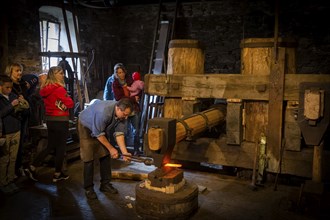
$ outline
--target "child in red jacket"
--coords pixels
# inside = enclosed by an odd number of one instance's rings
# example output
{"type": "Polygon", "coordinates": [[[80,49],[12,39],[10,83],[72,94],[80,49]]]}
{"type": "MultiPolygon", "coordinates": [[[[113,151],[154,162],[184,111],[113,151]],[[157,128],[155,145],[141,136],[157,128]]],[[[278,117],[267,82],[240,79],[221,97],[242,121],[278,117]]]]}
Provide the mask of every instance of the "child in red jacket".
{"type": "Polygon", "coordinates": [[[144,83],[141,79],[140,73],[138,72],[134,72],[132,75],[133,80],[134,80],[132,84],[130,85],[132,86],[127,86],[127,87],[130,92],[130,96],[132,97],[137,96],[141,96],[142,92],[144,88],[144,83]]]}

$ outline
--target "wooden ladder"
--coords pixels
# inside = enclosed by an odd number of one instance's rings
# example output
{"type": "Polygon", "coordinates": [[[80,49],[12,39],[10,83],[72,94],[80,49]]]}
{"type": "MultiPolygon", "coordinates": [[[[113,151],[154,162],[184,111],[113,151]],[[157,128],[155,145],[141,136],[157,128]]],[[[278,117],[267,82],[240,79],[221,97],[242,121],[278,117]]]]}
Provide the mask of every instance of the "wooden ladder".
{"type": "MultiPolygon", "coordinates": [[[[175,18],[169,19],[168,12],[162,2],[161,0],[159,2],[159,8],[157,21],[155,29],[153,44],[152,49],[149,66],[149,73],[154,74],[161,74],[166,73],[168,45],[170,40],[174,37],[176,14],[177,16],[178,0],[176,2],[174,17],[175,18]]],[[[157,117],[163,117],[163,109],[165,97],[154,95],[152,95],[145,93],[143,102],[144,104],[142,109],[141,122],[140,137],[144,134],[147,128],[147,120],[157,117]]]]}

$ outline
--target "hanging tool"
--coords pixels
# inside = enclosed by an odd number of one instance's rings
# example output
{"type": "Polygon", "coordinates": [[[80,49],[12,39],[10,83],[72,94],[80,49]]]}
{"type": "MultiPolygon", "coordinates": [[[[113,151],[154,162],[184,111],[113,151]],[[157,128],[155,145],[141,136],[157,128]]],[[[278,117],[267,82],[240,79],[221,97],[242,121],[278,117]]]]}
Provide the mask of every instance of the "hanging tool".
{"type": "Polygon", "coordinates": [[[136,156],[124,154],[118,154],[121,156],[129,157],[131,161],[142,163],[143,163],[148,166],[149,166],[153,165],[154,161],[153,158],[147,157],[136,156]]]}
{"type": "Polygon", "coordinates": [[[262,186],[265,179],[265,172],[267,165],[268,161],[267,160],[266,149],[267,139],[264,133],[261,133],[259,144],[259,152],[258,171],[256,183],[256,185],[261,186],[262,186]]]}
{"type": "Polygon", "coordinates": [[[279,160],[278,169],[275,180],[274,187],[274,191],[277,191],[277,187],[279,175],[281,174],[282,168],[282,162],[285,146],[285,140],[283,137],[282,142],[280,148],[280,156],[279,160]]]}
{"type": "Polygon", "coordinates": [[[256,181],[256,175],[257,165],[257,161],[259,150],[259,143],[257,139],[255,142],[255,150],[254,161],[253,166],[252,181],[250,185],[252,190],[254,191],[257,190],[256,181]]]}

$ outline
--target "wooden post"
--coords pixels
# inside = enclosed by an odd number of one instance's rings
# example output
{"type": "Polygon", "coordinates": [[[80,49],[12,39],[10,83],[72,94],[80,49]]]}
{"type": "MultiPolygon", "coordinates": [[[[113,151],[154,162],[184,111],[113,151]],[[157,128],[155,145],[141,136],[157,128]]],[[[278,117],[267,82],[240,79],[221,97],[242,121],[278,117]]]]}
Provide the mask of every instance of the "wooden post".
{"type": "MultiPolygon", "coordinates": [[[[198,41],[196,40],[171,40],[169,46],[168,59],[167,74],[171,75],[182,74],[204,74],[204,54],[198,41]]],[[[199,100],[192,100],[188,97],[183,97],[182,99],[178,98],[166,98],[164,104],[164,117],[169,118],[174,118],[178,119],[185,116],[195,113],[192,111],[200,111],[196,106],[199,100]]]]}
{"type": "MultiPolygon", "coordinates": [[[[75,61],[73,56],[71,57],[72,61],[73,67],[76,80],[77,93],[78,99],[80,105],[80,109],[83,109],[83,101],[81,92],[80,85],[77,73],[77,65],[75,61]]],[[[68,23],[66,11],[64,1],[62,3],[62,12],[64,20],[66,32],[68,40],[70,51],[72,54],[73,52],[73,48],[71,38],[70,31],[68,23]]],[[[74,91],[72,91],[73,95],[74,93],[74,91]]],[[[73,97],[72,97],[74,100],[74,94],[73,97]]]]}
{"type": "Polygon", "coordinates": [[[321,183],[322,181],[322,167],[323,149],[323,143],[320,143],[322,144],[318,146],[314,146],[313,163],[312,180],[313,181],[317,183],[321,183]]]}
{"type": "MultiPolygon", "coordinates": [[[[242,50],[241,53],[241,58],[242,62],[241,71],[242,75],[259,75],[261,76],[270,75],[274,53],[273,55],[274,38],[250,38],[248,39],[244,39],[241,43],[242,50]]],[[[244,136],[244,140],[252,142],[256,140],[258,132],[262,132],[267,133],[268,125],[268,102],[264,101],[245,101],[244,104],[245,119],[244,136]]],[[[286,73],[295,73],[296,70],[295,65],[295,46],[294,42],[286,41],[278,38],[278,48],[285,48],[284,53],[286,58],[284,66],[286,73]]],[[[255,89],[261,93],[263,93],[262,86],[260,86],[255,89]]],[[[265,89],[269,89],[269,85],[265,85],[265,89]]]]}
{"type": "Polygon", "coordinates": [[[268,142],[267,140],[268,149],[273,155],[277,160],[280,160],[280,152],[282,140],[283,128],[283,107],[284,85],[285,63],[285,48],[278,48],[278,54],[273,54],[274,59],[271,63],[271,69],[269,85],[269,100],[268,123],[267,130],[268,142]]]}
{"type": "Polygon", "coordinates": [[[241,144],[243,135],[242,130],[242,100],[240,99],[227,99],[227,105],[226,126],[226,143],[228,144],[235,145],[239,145],[241,144]]]}
{"type": "Polygon", "coordinates": [[[298,106],[299,102],[297,101],[287,101],[285,110],[284,123],[284,138],[286,141],[286,147],[285,145],[286,150],[294,151],[298,152],[301,151],[301,132],[299,126],[297,122],[298,106]]]}

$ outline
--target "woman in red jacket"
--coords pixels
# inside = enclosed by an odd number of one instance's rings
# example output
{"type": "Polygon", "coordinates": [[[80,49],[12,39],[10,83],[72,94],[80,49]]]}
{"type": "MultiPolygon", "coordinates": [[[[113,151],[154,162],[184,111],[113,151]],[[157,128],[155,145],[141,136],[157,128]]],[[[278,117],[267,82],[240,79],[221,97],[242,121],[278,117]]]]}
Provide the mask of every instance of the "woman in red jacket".
{"type": "Polygon", "coordinates": [[[73,108],[74,104],[73,100],[68,94],[65,88],[64,76],[64,72],[62,68],[58,66],[50,67],[45,83],[41,86],[40,94],[43,99],[45,107],[45,116],[48,134],[48,143],[47,148],[40,152],[30,166],[28,170],[30,178],[36,181],[36,179],[34,176],[37,166],[40,166],[45,157],[53,150],[55,150],[55,172],[53,178],[53,182],[56,182],[60,180],[65,180],[70,177],[62,172],[62,167],[64,159],[65,153],[66,143],[68,135],[69,129],[69,108],[73,108]]]}

